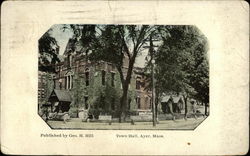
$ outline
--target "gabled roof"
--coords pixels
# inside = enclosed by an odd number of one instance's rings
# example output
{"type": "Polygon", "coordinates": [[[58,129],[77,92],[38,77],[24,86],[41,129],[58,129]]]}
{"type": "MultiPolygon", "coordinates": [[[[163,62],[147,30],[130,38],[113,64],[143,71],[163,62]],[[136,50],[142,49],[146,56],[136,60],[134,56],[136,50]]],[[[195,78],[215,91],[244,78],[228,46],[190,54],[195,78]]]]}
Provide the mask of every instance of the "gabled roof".
{"type": "Polygon", "coordinates": [[[69,91],[62,90],[58,90],[54,89],[51,94],[50,97],[50,99],[54,97],[56,97],[58,100],[59,101],[67,102],[71,102],[71,96],[69,92],[69,91]]]}
{"type": "Polygon", "coordinates": [[[82,44],[83,43],[74,38],[70,38],[68,42],[63,55],[67,55],[68,53],[76,51],[74,52],[80,52],[82,53],[86,51],[87,49],[87,47],[82,44]]]}
{"type": "Polygon", "coordinates": [[[174,101],[173,102],[173,103],[177,103],[181,100],[182,103],[183,101],[183,100],[181,96],[176,96],[167,95],[163,96],[163,97],[161,101],[162,102],[168,102],[170,100],[174,101]]]}
{"type": "Polygon", "coordinates": [[[171,98],[171,96],[167,95],[163,97],[161,101],[162,102],[168,102],[171,98]]]}
{"type": "Polygon", "coordinates": [[[175,96],[173,97],[172,98],[174,103],[177,103],[181,100],[182,103],[183,101],[181,96],[175,96]]]}
{"type": "Polygon", "coordinates": [[[73,48],[74,48],[76,40],[71,38],[70,38],[67,44],[63,55],[67,55],[68,52],[73,48]]]}

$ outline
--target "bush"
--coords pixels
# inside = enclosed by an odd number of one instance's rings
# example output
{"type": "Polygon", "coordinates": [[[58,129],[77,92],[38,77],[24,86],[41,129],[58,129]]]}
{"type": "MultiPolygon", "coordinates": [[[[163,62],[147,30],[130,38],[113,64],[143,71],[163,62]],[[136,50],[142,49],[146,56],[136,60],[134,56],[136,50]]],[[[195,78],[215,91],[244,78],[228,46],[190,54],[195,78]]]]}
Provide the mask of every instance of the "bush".
{"type": "Polygon", "coordinates": [[[131,111],[126,111],[127,116],[132,116],[139,115],[139,112],[130,110],[131,111]]]}
{"type": "Polygon", "coordinates": [[[69,116],[72,118],[77,118],[78,114],[77,116],[78,110],[79,109],[75,107],[71,107],[69,110],[69,116]]]}
{"type": "Polygon", "coordinates": [[[89,111],[89,116],[91,116],[92,115],[95,119],[99,119],[98,118],[100,114],[100,110],[92,108],[90,108],[89,111]]]}

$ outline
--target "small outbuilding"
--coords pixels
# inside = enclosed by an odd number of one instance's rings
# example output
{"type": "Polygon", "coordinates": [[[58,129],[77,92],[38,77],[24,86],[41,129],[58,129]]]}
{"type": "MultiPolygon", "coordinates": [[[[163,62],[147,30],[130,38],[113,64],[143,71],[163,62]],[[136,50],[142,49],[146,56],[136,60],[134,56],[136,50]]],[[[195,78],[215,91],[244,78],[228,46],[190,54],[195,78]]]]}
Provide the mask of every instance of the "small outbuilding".
{"type": "Polygon", "coordinates": [[[176,113],[181,113],[181,110],[184,109],[184,102],[182,97],[180,96],[174,96],[172,97],[173,101],[173,105],[174,103],[173,107],[173,111],[176,113]]]}
{"type": "Polygon", "coordinates": [[[51,108],[53,108],[53,112],[68,112],[70,108],[70,106],[72,99],[70,94],[69,91],[64,90],[60,90],[54,89],[51,94],[48,100],[51,104],[51,108]]]}
{"type": "Polygon", "coordinates": [[[162,110],[165,113],[181,113],[181,111],[184,107],[183,104],[184,106],[184,102],[182,97],[180,96],[176,96],[166,95],[162,98],[161,102],[162,110]]]}

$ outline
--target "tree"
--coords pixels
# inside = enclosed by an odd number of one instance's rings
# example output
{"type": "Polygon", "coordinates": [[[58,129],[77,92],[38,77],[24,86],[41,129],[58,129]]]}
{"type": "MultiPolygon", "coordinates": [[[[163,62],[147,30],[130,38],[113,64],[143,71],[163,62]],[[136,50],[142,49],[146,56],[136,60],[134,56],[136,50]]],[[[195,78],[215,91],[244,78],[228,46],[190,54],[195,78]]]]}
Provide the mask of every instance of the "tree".
{"type": "MultiPolygon", "coordinates": [[[[208,61],[205,57],[204,59],[205,56],[200,55],[197,60],[196,62],[197,62],[195,66],[194,72],[191,76],[190,74],[191,84],[196,91],[196,93],[194,96],[197,100],[205,104],[205,115],[208,115],[207,109],[209,101],[209,76],[208,65],[208,61]]],[[[201,51],[207,51],[207,46],[203,46],[206,44],[201,44],[199,50],[195,51],[199,53],[201,51]]]]}
{"type": "Polygon", "coordinates": [[[73,94],[75,101],[74,100],[74,105],[77,109],[76,113],[76,117],[80,117],[78,116],[79,114],[79,110],[80,106],[82,106],[83,101],[84,89],[82,85],[80,85],[84,83],[83,82],[81,78],[80,78],[78,74],[76,74],[74,78],[74,85],[75,87],[73,89],[73,94]]]}
{"type": "Polygon", "coordinates": [[[156,71],[157,87],[161,88],[161,92],[168,93],[182,93],[184,99],[185,107],[185,118],[187,115],[187,99],[190,97],[199,97],[200,100],[204,100],[208,98],[208,65],[206,56],[207,54],[207,40],[200,32],[196,27],[192,26],[165,26],[164,30],[165,28],[170,34],[166,36],[162,36],[163,44],[159,48],[155,54],[156,60],[156,65],[157,73],[156,71]]]}
{"type": "Polygon", "coordinates": [[[120,121],[124,121],[126,116],[125,112],[128,104],[128,90],[131,79],[133,72],[134,64],[137,56],[139,55],[151,34],[155,27],[146,25],[139,26],[133,25],[106,25],[99,28],[100,34],[98,37],[98,42],[93,43],[93,51],[91,57],[92,60],[103,60],[114,64],[120,76],[122,87],[122,96],[120,100],[120,121]],[[124,66],[129,66],[126,70],[124,66]],[[127,64],[125,64],[127,60],[127,64]]]}
{"type": "Polygon", "coordinates": [[[59,51],[59,47],[55,38],[53,37],[51,37],[50,31],[52,30],[50,29],[40,38],[38,42],[39,54],[39,63],[38,61],[39,67],[39,71],[50,72],[55,72],[55,66],[54,66],[56,62],[60,62],[60,61],[58,57],[59,51]]]}
{"type": "MultiPolygon", "coordinates": [[[[122,86],[122,95],[120,101],[120,121],[124,120],[126,115],[125,111],[128,104],[128,90],[133,72],[134,64],[136,59],[145,48],[148,48],[152,50],[153,44],[148,46],[149,40],[156,41],[162,40],[159,44],[158,50],[154,50],[153,55],[155,55],[156,65],[156,75],[157,79],[156,88],[156,92],[158,97],[163,93],[172,92],[179,93],[183,93],[185,101],[185,105],[187,105],[187,97],[196,95],[196,96],[201,98],[205,95],[198,93],[202,89],[198,87],[198,82],[201,82],[193,71],[197,70],[196,72],[201,71],[208,66],[204,63],[201,67],[201,63],[206,59],[206,41],[196,27],[190,26],[164,26],[134,25],[70,25],[79,41],[87,48],[86,52],[91,51],[89,58],[92,61],[97,61],[101,60],[112,63],[116,68],[119,74],[122,86]],[[191,79],[197,80],[197,82],[192,80],[191,79]]],[[[204,82],[203,88],[207,86],[204,82]]],[[[186,115],[187,113],[187,106],[186,108],[186,115]]],[[[204,94],[208,94],[205,91],[204,94]]],[[[149,62],[150,65],[151,60],[149,62]]]]}
{"type": "Polygon", "coordinates": [[[127,99],[128,94],[128,90],[136,58],[140,53],[146,43],[149,36],[154,28],[153,26],[143,25],[141,26],[131,25],[75,25],[70,25],[70,26],[76,34],[79,33],[81,34],[80,41],[83,45],[87,47],[86,53],[89,50],[93,51],[90,55],[89,59],[93,61],[103,60],[104,61],[109,62],[114,64],[120,76],[122,87],[122,92],[123,90],[122,96],[120,100],[120,109],[119,107],[120,115],[120,121],[125,119],[125,111],[127,106],[128,98],[127,99]],[[129,67],[126,69],[123,67],[125,66],[129,67]]]}

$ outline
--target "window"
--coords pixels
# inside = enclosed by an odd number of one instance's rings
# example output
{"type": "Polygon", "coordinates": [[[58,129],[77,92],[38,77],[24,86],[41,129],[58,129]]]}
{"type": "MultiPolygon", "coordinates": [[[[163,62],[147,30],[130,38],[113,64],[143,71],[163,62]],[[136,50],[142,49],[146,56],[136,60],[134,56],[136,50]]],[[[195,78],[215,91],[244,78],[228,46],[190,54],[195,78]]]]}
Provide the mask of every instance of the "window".
{"type": "Polygon", "coordinates": [[[45,98],[45,93],[44,89],[41,89],[41,98],[45,98]]]}
{"type": "Polygon", "coordinates": [[[62,79],[60,77],[59,82],[59,88],[62,89],[62,79]]]}
{"type": "Polygon", "coordinates": [[[72,65],[72,55],[68,55],[68,62],[70,64],[68,64],[70,68],[72,65]]]}
{"type": "Polygon", "coordinates": [[[150,99],[150,104],[149,108],[152,109],[152,99],[150,99]]]}
{"type": "Polygon", "coordinates": [[[103,69],[102,74],[102,85],[105,85],[105,77],[106,73],[103,69]]]}
{"type": "Polygon", "coordinates": [[[140,81],[136,80],[136,89],[138,89],[139,91],[140,87],[140,81]]]}
{"type": "Polygon", "coordinates": [[[67,88],[65,89],[71,89],[71,76],[67,76],[67,88]]]}
{"type": "Polygon", "coordinates": [[[111,86],[113,86],[114,88],[115,84],[115,73],[111,73],[111,86]]]}
{"type": "Polygon", "coordinates": [[[88,97],[86,95],[84,98],[85,105],[85,109],[88,109],[88,97]]]}
{"type": "Polygon", "coordinates": [[[115,98],[112,98],[111,107],[112,110],[115,110],[115,98]]]}
{"type": "Polygon", "coordinates": [[[71,77],[69,76],[67,76],[68,81],[67,84],[67,89],[70,89],[71,79],[71,77]]]}
{"type": "Polygon", "coordinates": [[[136,104],[137,102],[138,109],[141,109],[141,106],[140,97],[137,97],[136,100],[136,104]]]}
{"type": "Polygon", "coordinates": [[[137,77],[136,80],[136,89],[139,90],[140,90],[140,79],[141,81],[140,77],[137,77]]]}
{"type": "Polygon", "coordinates": [[[105,97],[103,96],[101,96],[100,103],[100,107],[98,107],[104,109],[105,107],[105,97]]]}
{"type": "Polygon", "coordinates": [[[65,89],[68,89],[68,85],[69,79],[68,78],[70,77],[66,76],[66,82],[65,80],[66,86],[65,84],[65,89]]]}
{"type": "Polygon", "coordinates": [[[66,76],[64,81],[65,83],[65,89],[67,89],[67,77],[66,76]]]}
{"type": "Polygon", "coordinates": [[[130,105],[132,100],[130,99],[132,98],[129,98],[128,103],[128,110],[130,110],[130,105]]]}
{"type": "Polygon", "coordinates": [[[65,89],[72,89],[73,87],[73,76],[72,72],[70,72],[66,74],[65,77],[65,89]]]}
{"type": "Polygon", "coordinates": [[[86,79],[85,80],[86,86],[89,86],[89,72],[87,72],[89,71],[85,72],[85,77],[86,79]]]}
{"type": "Polygon", "coordinates": [[[69,76],[71,77],[70,89],[74,88],[73,87],[73,75],[69,76]]]}

